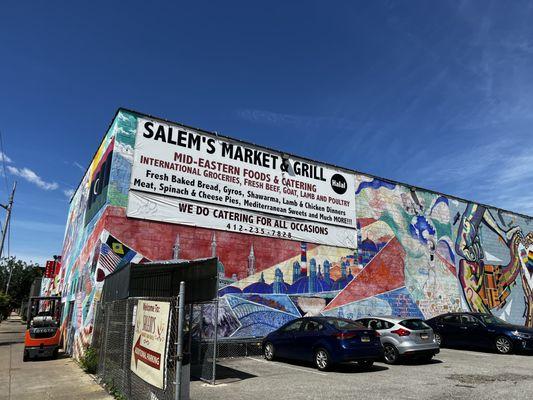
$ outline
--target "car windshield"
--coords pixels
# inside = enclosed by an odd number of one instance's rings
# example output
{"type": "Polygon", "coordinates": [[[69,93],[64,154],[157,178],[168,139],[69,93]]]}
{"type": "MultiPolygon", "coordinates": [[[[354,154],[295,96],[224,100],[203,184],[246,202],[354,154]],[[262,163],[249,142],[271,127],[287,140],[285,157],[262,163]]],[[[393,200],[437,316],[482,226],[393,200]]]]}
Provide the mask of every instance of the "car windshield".
{"type": "Polygon", "coordinates": [[[407,328],[412,330],[416,330],[429,329],[429,326],[423,321],[419,319],[407,319],[409,320],[404,320],[398,323],[401,325],[407,328]]]}
{"type": "Polygon", "coordinates": [[[492,315],[486,314],[488,315],[476,315],[476,317],[480,319],[483,323],[487,324],[498,325],[507,325],[509,324],[505,321],[492,315]]]}
{"type": "Polygon", "coordinates": [[[339,330],[352,330],[365,328],[363,325],[357,322],[343,319],[331,318],[332,319],[327,319],[327,322],[332,325],[339,330]]]}

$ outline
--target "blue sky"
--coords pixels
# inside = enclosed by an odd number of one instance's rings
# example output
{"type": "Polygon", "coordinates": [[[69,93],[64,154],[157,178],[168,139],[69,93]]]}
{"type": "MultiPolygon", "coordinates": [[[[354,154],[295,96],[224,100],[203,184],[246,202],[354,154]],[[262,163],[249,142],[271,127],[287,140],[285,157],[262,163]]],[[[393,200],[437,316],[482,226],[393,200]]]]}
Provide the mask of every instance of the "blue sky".
{"type": "Polygon", "coordinates": [[[0,176],[0,201],[5,202],[14,178],[18,182],[9,252],[24,259],[41,261],[61,251],[69,194],[77,185],[117,108],[122,106],[297,154],[533,215],[533,1],[365,1],[307,2],[271,1],[169,2],[3,2],[0,8],[0,123],[7,165],[7,177],[0,176]]]}

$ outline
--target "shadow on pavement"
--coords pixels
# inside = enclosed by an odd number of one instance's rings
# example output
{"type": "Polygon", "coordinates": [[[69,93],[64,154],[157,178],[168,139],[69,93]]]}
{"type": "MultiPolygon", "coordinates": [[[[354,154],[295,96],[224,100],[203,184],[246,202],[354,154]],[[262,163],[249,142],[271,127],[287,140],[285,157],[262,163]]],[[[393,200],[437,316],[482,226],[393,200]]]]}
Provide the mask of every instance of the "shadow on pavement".
{"type": "Polygon", "coordinates": [[[0,342],[0,347],[3,346],[8,346],[10,345],[24,343],[24,342],[23,338],[22,340],[16,340],[12,341],[0,342]]]}
{"type": "MultiPolygon", "coordinates": [[[[470,347],[454,346],[449,345],[441,348],[452,350],[458,350],[465,351],[473,353],[480,353],[491,354],[505,357],[507,354],[499,354],[496,350],[488,348],[476,347],[470,347]]],[[[523,350],[519,349],[511,352],[510,354],[515,355],[528,357],[533,355],[533,350],[523,350]]]]}
{"type": "MultiPolygon", "coordinates": [[[[230,383],[244,380],[257,377],[257,375],[251,374],[247,372],[233,368],[217,364],[216,369],[216,384],[225,383],[230,383]]],[[[201,379],[191,376],[191,381],[198,381],[201,379]]]]}
{"type": "MultiPolygon", "coordinates": [[[[369,367],[364,367],[360,366],[355,362],[350,363],[343,363],[334,365],[329,369],[325,372],[353,373],[364,373],[381,371],[390,369],[388,367],[374,364],[373,366],[369,367]]],[[[313,363],[303,361],[295,360],[278,359],[277,361],[296,366],[306,367],[318,371],[313,363]]]]}
{"type": "Polygon", "coordinates": [[[373,366],[369,367],[362,367],[353,362],[348,364],[340,364],[335,366],[331,368],[328,372],[346,373],[369,373],[387,370],[390,368],[382,365],[378,365],[374,364],[373,366]]]}
{"type": "Polygon", "coordinates": [[[401,360],[396,364],[399,365],[427,365],[440,364],[444,362],[439,359],[424,360],[422,359],[413,358],[409,359],[405,359],[401,360]]]}
{"type": "Polygon", "coordinates": [[[69,359],[70,357],[66,354],[62,352],[59,352],[58,356],[56,358],[52,357],[35,357],[27,360],[26,362],[41,362],[48,361],[65,359],[69,359]]]}

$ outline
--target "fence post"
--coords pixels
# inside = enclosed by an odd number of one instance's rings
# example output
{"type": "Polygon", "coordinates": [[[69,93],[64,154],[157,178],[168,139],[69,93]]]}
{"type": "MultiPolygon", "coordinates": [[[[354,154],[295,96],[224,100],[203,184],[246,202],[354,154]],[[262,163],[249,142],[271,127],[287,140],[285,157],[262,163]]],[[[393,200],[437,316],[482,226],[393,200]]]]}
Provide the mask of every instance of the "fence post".
{"type": "Polygon", "coordinates": [[[200,310],[199,329],[199,337],[198,344],[199,342],[198,349],[198,365],[202,365],[202,343],[203,323],[203,311],[204,305],[202,302],[200,305],[200,310]]]}
{"type": "Polygon", "coordinates": [[[214,340],[213,344],[214,348],[213,351],[212,374],[212,385],[215,385],[216,381],[216,364],[218,345],[218,319],[219,303],[218,296],[215,302],[215,307],[214,330],[214,340]]]}
{"type": "Polygon", "coordinates": [[[104,352],[103,359],[103,371],[102,376],[104,377],[106,376],[106,372],[107,348],[108,341],[109,321],[110,314],[109,307],[109,303],[105,304],[104,308],[105,318],[105,334],[103,352],[104,352]]]}
{"type": "Polygon", "coordinates": [[[130,303],[130,299],[126,299],[125,302],[126,303],[125,308],[124,331],[124,340],[122,356],[123,360],[122,361],[122,392],[125,393],[126,391],[126,382],[129,387],[129,381],[130,377],[129,373],[130,369],[130,358],[126,357],[128,353],[128,346],[131,346],[129,342],[129,334],[128,334],[131,323],[128,323],[129,309],[130,303]]]}
{"type": "Polygon", "coordinates": [[[183,339],[184,317],[185,293],[185,282],[181,280],[180,285],[179,294],[178,317],[178,327],[176,349],[176,359],[175,386],[175,399],[178,400],[182,399],[181,392],[181,378],[182,372],[183,350],[183,339]]]}

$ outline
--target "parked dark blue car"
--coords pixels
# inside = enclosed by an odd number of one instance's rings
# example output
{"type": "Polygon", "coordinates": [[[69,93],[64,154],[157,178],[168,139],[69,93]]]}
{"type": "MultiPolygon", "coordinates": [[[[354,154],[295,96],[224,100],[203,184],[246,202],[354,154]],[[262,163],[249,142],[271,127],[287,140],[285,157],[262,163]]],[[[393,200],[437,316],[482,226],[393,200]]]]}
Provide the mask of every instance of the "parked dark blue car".
{"type": "Polygon", "coordinates": [[[266,336],[263,341],[263,349],[264,357],[268,360],[279,358],[293,359],[305,361],[312,361],[319,370],[326,370],[334,364],[352,361],[356,361],[363,367],[367,368],[383,356],[383,350],[380,340],[379,333],[351,320],[329,317],[304,317],[292,321],[266,336]]]}
{"type": "Polygon", "coordinates": [[[435,338],[439,345],[479,347],[496,350],[498,353],[505,354],[510,353],[513,351],[533,350],[533,329],[518,325],[510,324],[490,314],[478,313],[450,313],[437,316],[426,321],[434,330],[435,338]]]}

